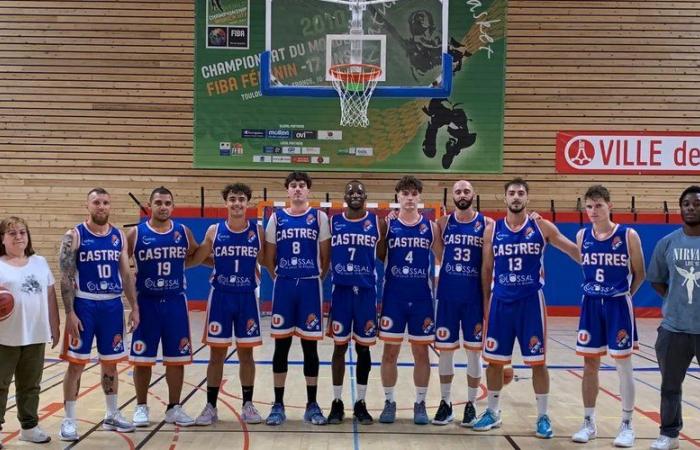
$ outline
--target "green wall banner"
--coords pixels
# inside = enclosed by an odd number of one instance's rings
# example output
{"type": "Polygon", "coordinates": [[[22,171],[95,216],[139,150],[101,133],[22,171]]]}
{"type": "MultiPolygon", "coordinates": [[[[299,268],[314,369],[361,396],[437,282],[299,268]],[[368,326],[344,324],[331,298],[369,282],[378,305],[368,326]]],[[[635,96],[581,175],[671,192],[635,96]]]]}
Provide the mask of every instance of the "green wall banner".
{"type": "MultiPolygon", "coordinates": [[[[271,170],[306,170],[379,172],[494,173],[502,170],[504,116],[506,0],[454,0],[449,4],[448,51],[452,57],[453,88],[449,99],[401,98],[372,98],[369,105],[367,129],[340,126],[340,103],[338,98],[286,97],[262,96],[260,89],[260,54],[265,50],[266,30],[266,2],[262,0],[196,0],[194,89],[194,164],[196,168],[271,170]]],[[[384,36],[381,47],[368,39],[362,59],[381,54],[383,78],[379,86],[429,86],[442,71],[442,17],[439,0],[393,0],[383,4],[367,6],[363,14],[363,27],[367,35],[384,36]]],[[[316,0],[272,0],[268,36],[272,43],[273,77],[288,86],[329,86],[327,75],[330,56],[334,64],[343,44],[326,36],[348,35],[351,13],[347,6],[316,0]]]]}

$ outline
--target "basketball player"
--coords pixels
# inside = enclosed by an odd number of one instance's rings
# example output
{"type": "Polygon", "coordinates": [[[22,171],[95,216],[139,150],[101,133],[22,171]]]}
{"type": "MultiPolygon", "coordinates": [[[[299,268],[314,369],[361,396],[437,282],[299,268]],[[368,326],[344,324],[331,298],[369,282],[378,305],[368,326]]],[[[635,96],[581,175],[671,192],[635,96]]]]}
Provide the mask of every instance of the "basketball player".
{"type": "Polygon", "coordinates": [[[116,363],[127,358],[124,342],[124,310],[121,297],[124,292],[131,307],[128,321],[130,333],[139,326],[139,309],[135,299],[135,291],[128,261],[128,245],[123,232],[109,223],[110,195],[103,188],[95,188],[89,191],[87,199],[88,220],[67,232],[62,239],[59,260],[61,274],[61,289],[66,315],[66,330],[61,358],[69,362],[63,381],[65,417],[62,421],[59,436],[61,440],[74,441],[79,439],[76,415],[76,402],[79,390],[81,374],[90,357],[93,338],[96,338],[101,368],[102,389],[106,397],[106,413],[102,425],[103,429],[121,432],[134,432],[134,425],[122,416],[117,404],[118,378],[116,363]]]}
{"type": "Polygon", "coordinates": [[[579,231],[577,235],[577,244],[580,250],[584,279],[582,287],[583,295],[576,352],[584,358],[584,371],[582,383],[582,394],[584,406],[584,420],[582,428],[571,437],[574,442],[584,443],[596,438],[595,405],[599,387],[598,375],[601,357],[608,351],[615,361],[619,378],[622,407],[622,421],[614,445],[618,447],[633,447],[635,436],[631,423],[635,399],[635,391],[631,356],[636,339],[636,329],[632,301],[632,297],[645,279],[644,258],[639,237],[635,230],[623,225],[613,223],[610,217],[612,206],[609,192],[603,185],[593,185],[584,195],[586,211],[592,225],[579,231]]]}
{"type": "Polygon", "coordinates": [[[501,416],[499,408],[500,391],[503,385],[503,367],[510,363],[515,339],[519,342],[524,362],[532,367],[533,383],[537,404],[536,437],[551,438],[553,433],[548,414],[549,376],[546,365],[546,308],[542,290],[544,284],[542,261],[546,244],[550,243],[578,262],[579,254],[576,244],[563,236],[551,222],[543,219],[537,220],[528,217],[527,208],[529,188],[527,182],[519,177],[505,183],[506,217],[488,225],[484,235],[482,270],[481,274],[486,318],[486,337],[483,358],[490,363],[486,371],[488,391],[488,407],[473,426],[474,431],[485,431],[501,426],[501,416]]]}
{"type": "Polygon", "coordinates": [[[129,359],[134,366],[133,375],[137,401],[132,423],[138,427],[145,427],[150,424],[147,400],[152,371],[157,359],[159,341],[162,345],[162,355],[169,395],[164,422],[185,427],[194,425],[194,419],[187,415],[180,405],[180,400],[184,377],[184,365],[192,363],[192,351],[187,301],[185,294],[185,265],[187,257],[193,254],[198,246],[189,228],[170,219],[175,205],[172,193],[166,187],[158,187],[151,192],[148,205],[151,211],[150,219],[129,230],[127,237],[129,252],[136,269],[137,301],[143,324],[134,331],[129,359]]]}
{"type": "Polygon", "coordinates": [[[316,400],[319,365],[317,341],[322,339],[322,292],[321,279],[327,274],[330,252],[330,233],[327,215],[322,211],[309,207],[308,198],[312,182],[307,173],[294,171],[287,176],[285,184],[290,201],[290,207],[276,210],[270,218],[265,231],[265,251],[266,265],[274,278],[272,317],[272,337],[276,340],[273,358],[273,371],[275,398],[271,411],[266,420],[267,425],[281,425],[286,419],[283,399],[288,363],[288,356],[294,334],[300,337],[304,360],[304,372],[307,388],[307,403],[303,421],[317,425],[325,425],[327,421],[316,400]]]}
{"type": "Polygon", "coordinates": [[[357,399],[354,405],[354,416],[360,424],[372,424],[373,419],[366,409],[365,398],[368,378],[371,367],[370,347],[376,343],[377,318],[375,262],[377,258],[384,260],[386,249],[384,238],[386,231],[386,222],[365,209],[367,194],[363,183],[354,180],[346,184],[344,198],[348,208],[342,213],[334,216],[330,219],[331,239],[331,262],[333,282],[333,294],[328,330],[335,343],[332,361],[333,393],[333,400],[328,420],[331,425],[341,423],[344,417],[344,406],[342,400],[342,392],[345,367],[345,356],[351,336],[354,340],[357,357],[357,399]]]}
{"type": "Polygon", "coordinates": [[[378,421],[384,423],[394,423],[396,414],[396,403],[394,399],[394,390],[397,380],[397,362],[406,327],[415,363],[413,376],[417,399],[414,404],[414,424],[429,424],[425,401],[430,375],[429,346],[434,340],[434,320],[430,267],[430,251],[438,259],[442,253],[442,241],[439,237],[438,226],[419,212],[418,207],[423,187],[421,181],[412,176],[405,176],[400,179],[395,188],[400,206],[398,217],[387,222],[387,259],[379,338],[385,342],[381,368],[381,376],[385,394],[385,405],[378,421]]]}
{"type": "Polygon", "coordinates": [[[262,419],[252,401],[255,375],[254,347],[262,344],[259,313],[255,290],[257,285],[256,272],[257,264],[263,262],[263,232],[257,221],[246,219],[246,213],[252,194],[251,188],[245,184],[235,183],[226,186],[221,192],[229,215],[227,219],[209,227],[204,240],[194,256],[192,263],[199,264],[213,254],[214,270],[210,279],[211,287],[207,309],[207,318],[203,341],[210,346],[210,358],[207,370],[207,402],[203,410],[196,420],[196,425],[210,425],[218,420],[217,402],[227,352],[235,332],[237,354],[239,361],[239,377],[242,391],[243,407],[240,419],[249,424],[261,423],[262,419]]]}
{"type": "Polygon", "coordinates": [[[438,222],[444,247],[437,289],[436,336],[435,348],[440,350],[439,369],[442,399],[432,423],[438,425],[445,425],[454,419],[451,401],[451,387],[454,374],[453,356],[460,343],[459,333],[461,327],[464,347],[467,353],[467,368],[468,396],[461,425],[469,428],[476,422],[476,413],[475,404],[481,377],[481,363],[483,308],[481,281],[481,269],[483,236],[487,225],[493,225],[493,220],[476,211],[471,207],[475,192],[470,182],[461,180],[453,184],[452,192],[455,211],[450,215],[441,217],[438,222]]]}

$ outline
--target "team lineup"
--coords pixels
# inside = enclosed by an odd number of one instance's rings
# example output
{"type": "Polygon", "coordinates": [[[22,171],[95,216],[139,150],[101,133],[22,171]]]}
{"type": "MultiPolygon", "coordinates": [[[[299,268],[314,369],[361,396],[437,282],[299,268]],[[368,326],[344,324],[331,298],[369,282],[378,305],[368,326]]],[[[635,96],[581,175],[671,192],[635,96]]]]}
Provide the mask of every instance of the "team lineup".
{"type": "MultiPolygon", "coordinates": [[[[356,397],[351,416],[364,426],[375,422],[366,405],[367,385],[372,364],[371,347],[383,340],[380,375],[385,398],[378,422],[389,424],[396,421],[398,360],[403,341],[407,338],[413,358],[413,423],[445,425],[456,420],[463,426],[483,433],[501,426],[500,393],[512,376],[511,359],[516,339],[525,364],[531,367],[537,417],[531,428],[536,436],[547,440],[555,435],[549,416],[549,374],[547,368],[547,330],[543,255],[549,243],[581,265],[584,280],[575,352],[584,358],[582,428],[570,438],[580,444],[596,438],[595,409],[601,356],[613,356],[620,384],[621,418],[614,446],[634,447],[633,421],[635,390],[631,355],[638,340],[632,298],[647,276],[639,235],[630,227],[612,222],[610,192],[601,185],[591,186],[583,197],[590,224],[577,233],[575,241],[567,239],[552,222],[527,209],[529,185],[519,177],[504,184],[505,218],[495,221],[474,209],[475,188],[463,179],[452,185],[453,212],[432,220],[420,212],[422,182],[413,176],[402,176],[395,188],[399,208],[383,218],[366,209],[367,192],[364,183],[353,179],[344,188],[345,211],[329,218],[324,211],[308,206],[312,179],[304,172],[291,172],[285,180],[289,207],[275,209],[265,228],[245,216],[253,192],[243,183],[228,184],[221,193],[229,217],[209,227],[201,244],[186,226],[173,220],[174,196],[165,186],[151,191],[149,219],[125,232],[109,224],[110,194],[100,187],[89,191],[87,199],[88,220],[65,233],[59,254],[61,292],[67,316],[61,358],[69,362],[63,384],[65,412],[59,431],[60,440],[75,441],[80,438],[76,408],[81,375],[96,339],[106,411],[102,428],[127,433],[149,425],[148,389],[160,346],[169,393],[164,421],[182,426],[209,426],[218,420],[217,402],[228,347],[236,345],[243,404],[240,419],[249,424],[282,425],[287,419],[284,399],[292,337],[300,338],[307,398],[303,421],[315,425],[338,424],[346,418],[343,397],[346,354],[353,339],[356,356],[356,397]],[[207,402],[197,417],[188,415],[180,404],[186,365],[192,362],[193,346],[185,290],[185,269],[203,264],[212,268],[202,342],[210,347],[206,384],[207,402]],[[263,342],[256,290],[261,266],[266,268],[274,280],[271,327],[274,349],[272,363],[274,402],[264,418],[253,403],[256,367],[253,350],[263,342]],[[326,335],[335,342],[331,365],[333,399],[327,416],[317,401],[319,366],[318,342],[326,335]],[[117,362],[131,361],[137,401],[131,421],[118,408],[117,362]],[[461,419],[456,419],[451,402],[455,352],[462,346],[466,351],[467,399],[461,419]],[[431,372],[429,349],[432,344],[439,353],[440,404],[433,418],[428,417],[426,398],[431,372]],[[333,287],[330,312],[324,327],[322,280],[330,275],[333,287]],[[381,311],[377,306],[377,259],[385,264],[381,311]],[[476,407],[485,364],[486,405],[476,407]],[[131,307],[125,326],[122,294],[131,307]],[[134,333],[127,348],[124,333],[134,333]]],[[[652,448],[677,448],[680,412],[665,411],[669,422],[665,435],[662,386],[662,434],[652,448]]],[[[700,215],[700,188],[690,187],[678,199],[684,219],[700,215]]],[[[670,283],[654,265],[652,285],[664,297],[670,283]]]]}

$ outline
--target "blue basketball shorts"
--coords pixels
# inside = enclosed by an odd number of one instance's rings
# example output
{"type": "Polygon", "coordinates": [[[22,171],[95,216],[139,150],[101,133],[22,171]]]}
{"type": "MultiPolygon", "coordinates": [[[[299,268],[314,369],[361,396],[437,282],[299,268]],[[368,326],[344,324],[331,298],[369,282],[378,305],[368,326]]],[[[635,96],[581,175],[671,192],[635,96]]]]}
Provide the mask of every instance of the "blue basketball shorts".
{"type": "Polygon", "coordinates": [[[516,339],[518,340],[524,363],[530,365],[541,365],[546,363],[546,307],[543,294],[541,290],[526,297],[514,300],[510,299],[506,300],[497,298],[492,296],[486,326],[486,336],[483,353],[483,358],[490,363],[499,364],[507,364],[511,362],[514,344],[516,339]]]}
{"type": "Polygon", "coordinates": [[[612,297],[597,297],[583,296],[577,338],[576,353],[582,356],[602,356],[609,352],[611,357],[616,358],[630,357],[634,348],[638,348],[637,332],[632,301],[631,297],[627,295],[612,297]]]}
{"type": "Polygon", "coordinates": [[[322,314],[322,286],[319,278],[289,278],[277,277],[274,283],[271,325],[271,334],[273,338],[283,338],[296,335],[303,339],[319,340],[323,339],[322,314]]]}
{"type": "Polygon", "coordinates": [[[353,286],[333,285],[332,298],[327,335],[332,337],[336,344],[347,344],[351,338],[361,345],[372,345],[376,344],[377,323],[376,289],[353,286]]]}
{"type": "Polygon", "coordinates": [[[246,292],[231,292],[211,287],[207,307],[207,318],[202,342],[214,347],[227,347],[231,345],[235,334],[235,343],[237,347],[252,347],[262,345],[262,340],[260,326],[260,317],[258,305],[254,291],[246,292]]]}
{"type": "Polygon", "coordinates": [[[408,342],[419,344],[430,344],[434,342],[435,336],[435,330],[433,301],[429,294],[420,294],[412,297],[402,293],[397,293],[385,290],[383,298],[380,325],[379,338],[389,343],[402,343],[406,328],[408,328],[408,342]]]}
{"type": "Polygon", "coordinates": [[[462,295],[449,296],[447,295],[443,298],[438,298],[436,307],[435,334],[435,348],[440,349],[458,349],[460,341],[460,327],[462,332],[462,342],[464,347],[470,350],[481,350],[483,338],[483,299],[479,293],[475,292],[472,296],[466,297],[462,295]]]}
{"type": "Polygon", "coordinates": [[[82,364],[87,363],[90,358],[93,339],[96,339],[99,359],[104,362],[117,362],[127,359],[127,354],[124,342],[124,309],[121,297],[117,297],[109,300],[94,300],[79,298],[74,299],[74,311],[81,322],[83,329],[77,337],[64,333],[64,341],[61,358],[67,361],[82,364]]]}
{"type": "Polygon", "coordinates": [[[192,348],[187,301],[184,292],[165,296],[152,296],[139,294],[137,299],[140,313],[140,324],[133,333],[129,361],[135,365],[154,365],[157,359],[159,343],[162,343],[163,365],[182,365],[192,363],[192,348]]]}

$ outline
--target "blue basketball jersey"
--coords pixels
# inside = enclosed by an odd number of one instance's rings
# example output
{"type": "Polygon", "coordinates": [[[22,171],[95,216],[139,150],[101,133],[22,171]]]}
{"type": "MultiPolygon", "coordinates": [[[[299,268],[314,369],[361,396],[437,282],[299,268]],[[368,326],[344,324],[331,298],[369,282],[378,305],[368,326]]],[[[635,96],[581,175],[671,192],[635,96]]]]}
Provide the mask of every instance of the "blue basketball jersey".
{"type": "Polygon", "coordinates": [[[519,231],[512,231],[506,223],[505,218],[497,221],[494,228],[493,240],[494,264],[492,287],[492,295],[501,299],[509,299],[514,300],[534,295],[544,286],[544,282],[542,262],[545,248],[545,240],[537,224],[528,217],[519,231]]]}
{"type": "Polygon", "coordinates": [[[93,300],[108,300],[120,296],[123,290],[121,276],[119,270],[119,263],[124,244],[122,234],[117,228],[110,226],[109,232],[103,236],[97,235],[91,232],[84,223],[75,227],[79,240],[79,245],[76,257],[76,297],[93,300]]]}
{"type": "Polygon", "coordinates": [[[310,208],[304,213],[297,215],[293,215],[281,208],[275,212],[275,217],[271,220],[276,220],[276,274],[281,277],[290,278],[311,278],[320,276],[320,258],[319,241],[320,229],[319,220],[320,212],[314,208],[310,208]]]}
{"type": "Polygon", "coordinates": [[[232,231],[225,220],[217,224],[213,242],[214,268],[211,279],[211,283],[214,288],[230,292],[253,292],[257,286],[256,269],[256,260],[262,244],[262,240],[259,234],[256,220],[248,220],[248,226],[241,232],[232,231]]]}
{"type": "Polygon", "coordinates": [[[459,222],[454,213],[449,215],[442,235],[444,246],[442,264],[439,275],[437,297],[443,299],[451,297],[462,298],[466,296],[474,297],[481,302],[481,278],[480,280],[482,258],[483,236],[485,228],[485,217],[479,212],[470,222],[459,222]]]}
{"type": "Polygon", "coordinates": [[[171,227],[169,231],[161,233],[152,228],[147,220],[137,226],[136,239],[134,247],[134,258],[136,269],[136,289],[141,294],[150,294],[154,295],[168,293],[176,294],[183,293],[186,287],[185,280],[185,261],[189,244],[185,227],[181,224],[171,222],[171,227]]]}
{"type": "Polygon", "coordinates": [[[431,297],[430,257],[431,249],[434,237],[430,220],[422,216],[415,225],[406,225],[397,218],[389,221],[387,235],[387,258],[385,272],[385,291],[389,291],[394,294],[401,293],[409,297],[431,297]]]}
{"type": "Polygon", "coordinates": [[[362,219],[347,219],[344,213],[333,216],[330,223],[331,233],[331,260],[333,283],[339,285],[374,288],[376,284],[375,264],[376,258],[376,246],[379,239],[379,228],[377,216],[368,211],[362,219]]]}
{"type": "Polygon", "coordinates": [[[585,296],[604,297],[619,296],[629,294],[632,279],[627,238],[627,227],[617,224],[612,234],[606,239],[600,240],[593,235],[593,229],[591,225],[584,229],[581,244],[582,266],[584,277],[582,286],[585,296]]]}

